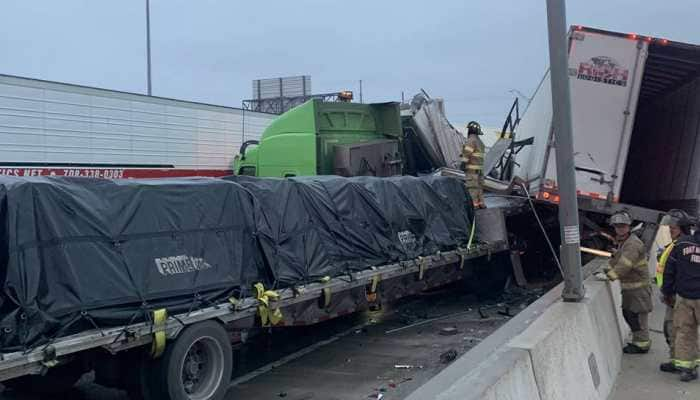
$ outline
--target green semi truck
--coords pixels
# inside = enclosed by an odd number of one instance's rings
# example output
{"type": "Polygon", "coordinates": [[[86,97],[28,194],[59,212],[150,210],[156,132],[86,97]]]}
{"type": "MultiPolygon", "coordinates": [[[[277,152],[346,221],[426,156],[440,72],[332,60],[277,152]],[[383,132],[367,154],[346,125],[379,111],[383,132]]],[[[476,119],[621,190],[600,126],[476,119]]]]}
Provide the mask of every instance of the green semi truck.
{"type": "Polygon", "coordinates": [[[419,94],[410,105],[402,106],[397,102],[366,104],[343,102],[324,102],[320,100],[311,100],[281,115],[269,125],[259,140],[245,141],[233,163],[234,174],[267,177],[282,177],[320,175],[356,176],[361,175],[384,176],[427,173],[441,167],[458,168],[459,154],[464,138],[445,118],[441,102],[419,94]]]}
{"type": "Polygon", "coordinates": [[[253,176],[282,177],[317,175],[366,175],[385,176],[402,174],[402,130],[399,103],[362,104],[343,102],[323,102],[319,100],[311,100],[281,115],[264,132],[260,141],[248,141],[243,144],[239,153],[234,160],[233,169],[236,174],[253,176]]]}

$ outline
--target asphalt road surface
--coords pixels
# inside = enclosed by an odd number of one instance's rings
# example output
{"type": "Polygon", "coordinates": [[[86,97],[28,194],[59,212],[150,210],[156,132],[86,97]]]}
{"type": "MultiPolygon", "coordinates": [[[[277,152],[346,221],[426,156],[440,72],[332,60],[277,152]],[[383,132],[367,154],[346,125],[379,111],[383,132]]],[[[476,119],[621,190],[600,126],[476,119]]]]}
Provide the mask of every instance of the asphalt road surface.
{"type": "MultiPolygon", "coordinates": [[[[252,400],[319,400],[402,399],[486,337],[537,297],[540,292],[519,292],[490,300],[479,300],[455,287],[407,298],[378,312],[359,313],[309,327],[281,329],[263,333],[237,351],[234,358],[236,365],[233,382],[226,396],[227,400],[241,399],[252,400]]],[[[103,387],[92,382],[92,375],[87,373],[71,391],[62,395],[40,396],[5,390],[0,395],[0,400],[130,400],[125,391],[103,387]]]]}

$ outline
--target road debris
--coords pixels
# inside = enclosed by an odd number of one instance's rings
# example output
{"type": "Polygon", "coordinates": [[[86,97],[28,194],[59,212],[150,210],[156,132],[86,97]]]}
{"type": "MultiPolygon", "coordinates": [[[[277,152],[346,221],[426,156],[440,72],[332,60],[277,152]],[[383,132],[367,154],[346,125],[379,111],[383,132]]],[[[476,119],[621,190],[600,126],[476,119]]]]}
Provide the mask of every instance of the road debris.
{"type": "Polygon", "coordinates": [[[458,316],[470,313],[471,311],[470,309],[468,310],[449,314],[434,318],[422,320],[423,321],[418,322],[398,328],[393,329],[385,331],[385,334],[390,334],[408,329],[419,326],[431,323],[432,322],[440,320],[458,316]]]}
{"type": "Polygon", "coordinates": [[[509,306],[505,306],[505,309],[502,311],[500,311],[496,312],[500,315],[502,315],[508,317],[513,317],[513,316],[510,311],[510,307],[509,306]]]}
{"type": "Polygon", "coordinates": [[[440,361],[444,364],[450,363],[456,359],[458,355],[457,351],[453,349],[452,349],[445,352],[440,355],[440,361]]]}
{"type": "Polygon", "coordinates": [[[424,367],[421,365],[416,366],[412,365],[402,364],[398,364],[394,366],[396,370],[397,369],[414,369],[414,368],[418,369],[422,369],[424,367]]]}
{"type": "Polygon", "coordinates": [[[440,330],[440,335],[447,336],[455,335],[455,334],[459,333],[458,329],[456,327],[452,326],[450,327],[445,327],[440,330]]]}

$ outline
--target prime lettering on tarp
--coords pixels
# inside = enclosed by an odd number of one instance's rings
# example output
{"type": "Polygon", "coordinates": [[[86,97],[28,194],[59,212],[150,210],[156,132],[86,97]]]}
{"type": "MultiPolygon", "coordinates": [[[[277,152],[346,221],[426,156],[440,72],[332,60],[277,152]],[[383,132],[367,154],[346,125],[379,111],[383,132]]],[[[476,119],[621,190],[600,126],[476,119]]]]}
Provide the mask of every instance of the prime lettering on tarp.
{"type": "Polygon", "coordinates": [[[213,267],[202,258],[193,257],[185,255],[178,255],[180,256],[175,256],[159,258],[155,258],[154,260],[159,273],[166,276],[193,272],[212,268],[213,267]]]}

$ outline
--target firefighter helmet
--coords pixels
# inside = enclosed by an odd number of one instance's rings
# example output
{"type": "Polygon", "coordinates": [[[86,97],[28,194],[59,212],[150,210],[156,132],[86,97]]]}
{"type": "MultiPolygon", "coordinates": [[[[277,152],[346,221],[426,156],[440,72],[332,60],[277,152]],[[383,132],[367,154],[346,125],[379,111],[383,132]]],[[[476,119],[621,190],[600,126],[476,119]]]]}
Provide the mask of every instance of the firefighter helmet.
{"type": "Polygon", "coordinates": [[[660,224],[663,225],[671,225],[681,227],[689,227],[693,225],[693,222],[691,218],[685,211],[678,209],[672,209],[662,218],[660,224]]]}
{"type": "Polygon", "coordinates": [[[479,123],[475,121],[472,121],[468,123],[467,128],[467,133],[470,134],[482,135],[483,133],[482,131],[479,123]]]}
{"type": "Polygon", "coordinates": [[[632,225],[632,219],[629,213],[625,211],[621,211],[612,215],[610,219],[610,224],[613,225],[632,225]]]}

